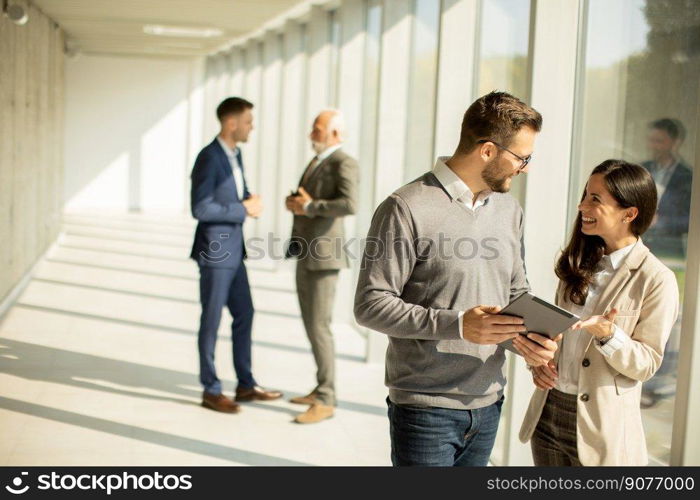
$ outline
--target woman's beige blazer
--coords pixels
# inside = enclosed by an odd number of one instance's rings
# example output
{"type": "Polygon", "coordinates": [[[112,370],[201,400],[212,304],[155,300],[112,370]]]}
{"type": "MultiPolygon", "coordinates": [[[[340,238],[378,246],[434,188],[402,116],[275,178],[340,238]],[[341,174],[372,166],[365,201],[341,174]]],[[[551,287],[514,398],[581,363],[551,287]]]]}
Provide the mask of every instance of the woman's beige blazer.
{"type": "MultiPolygon", "coordinates": [[[[627,335],[623,346],[608,358],[596,349],[592,335],[588,344],[580,371],[577,406],[577,442],[579,459],[583,465],[647,465],[648,460],[645,436],[641,418],[640,403],[642,383],[652,377],[661,364],[665,345],[678,314],[679,294],[674,273],[664,265],[640,241],[623,262],[600,297],[592,315],[602,315],[614,306],[619,312],[614,321],[627,335]]],[[[549,391],[535,389],[520,431],[520,440],[525,443],[531,438],[539,420],[549,391]]],[[[572,305],[563,295],[563,287],[560,282],[555,303],[569,310],[572,305]]]]}

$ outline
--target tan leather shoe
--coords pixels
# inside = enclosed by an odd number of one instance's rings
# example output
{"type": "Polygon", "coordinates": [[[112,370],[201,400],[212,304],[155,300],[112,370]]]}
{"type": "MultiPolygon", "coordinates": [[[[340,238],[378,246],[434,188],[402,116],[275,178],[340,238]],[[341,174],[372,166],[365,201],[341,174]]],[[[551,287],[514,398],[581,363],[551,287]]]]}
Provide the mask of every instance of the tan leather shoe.
{"type": "Polygon", "coordinates": [[[201,406],[216,411],[227,413],[238,413],[240,410],[240,406],[236,403],[222,394],[214,394],[203,392],[201,406]]]}
{"type": "Polygon", "coordinates": [[[296,416],[294,420],[296,423],[305,424],[316,423],[334,416],[334,408],[331,406],[327,406],[320,403],[314,403],[307,411],[296,416]]]}
{"type": "Polygon", "coordinates": [[[313,405],[317,400],[317,393],[313,391],[305,396],[300,396],[294,397],[289,400],[291,403],[305,405],[313,405]]]}
{"type": "Polygon", "coordinates": [[[235,400],[239,402],[244,402],[256,400],[261,401],[268,401],[280,398],[283,394],[278,391],[269,391],[257,386],[255,386],[249,389],[245,389],[237,388],[236,391],[235,400]]]}

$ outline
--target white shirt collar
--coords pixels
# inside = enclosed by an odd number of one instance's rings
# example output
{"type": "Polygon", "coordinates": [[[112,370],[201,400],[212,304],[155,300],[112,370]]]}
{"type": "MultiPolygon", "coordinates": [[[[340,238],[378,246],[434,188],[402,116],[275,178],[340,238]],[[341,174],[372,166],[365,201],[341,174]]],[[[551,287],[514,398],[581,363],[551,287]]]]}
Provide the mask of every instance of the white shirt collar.
{"type": "MultiPolygon", "coordinates": [[[[673,164],[668,167],[662,167],[655,163],[657,169],[656,173],[653,177],[656,183],[664,188],[667,186],[676,169],[679,164],[679,160],[675,160],[673,164]]],[[[659,202],[661,197],[659,196],[659,202]]]]}
{"type": "Polygon", "coordinates": [[[609,254],[604,256],[602,260],[605,265],[611,265],[613,270],[617,270],[620,266],[624,260],[631,251],[639,242],[639,237],[636,242],[615,251],[609,254]]]}
{"type": "Polygon", "coordinates": [[[318,163],[316,164],[319,164],[331,155],[336,151],[341,148],[343,144],[339,142],[339,144],[334,145],[327,148],[317,155],[318,163]]]}
{"type": "Polygon", "coordinates": [[[228,157],[230,158],[235,157],[238,151],[238,147],[234,148],[236,149],[231,149],[225,141],[219,136],[217,136],[217,140],[227,156],[228,157]]]}
{"type": "MultiPolygon", "coordinates": [[[[450,157],[443,156],[437,158],[432,172],[445,189],[452,199],[466,201],[471,204],[474,195],[466,183],[456,175],[449,166],[445,163],[450,157]]],[[[478,201],[485,201],[493,192],[489,190],[485,190],[479,193],[478,201]]]]}

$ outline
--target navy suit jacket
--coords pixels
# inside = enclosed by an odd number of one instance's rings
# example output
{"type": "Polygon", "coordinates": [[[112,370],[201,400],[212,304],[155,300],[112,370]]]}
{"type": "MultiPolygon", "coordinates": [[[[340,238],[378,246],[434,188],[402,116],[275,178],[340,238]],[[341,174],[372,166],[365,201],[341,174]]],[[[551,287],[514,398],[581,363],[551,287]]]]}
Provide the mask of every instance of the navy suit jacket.
{"type": "MultiPolygon", "coordinates": [[[[692,181],[693,170],[681,161],[677,166],[658,204],[657,221],[647,232],[648,246],[655,253],[661,253],[661,241],[663,246],[682,256],[683,252],[682,238],[688,231],[692,181]]],[[[651,162],[644,162],[643,166],[649,170],[651,162]]]]}
{"type": "MultiPolygon", "coordinates": [[[[202,149],[195,162],[191,176],[191,209],[193,217],[199,221],[196,230],[192,250],[190,255],[200,266],[222,268],[237,268],[246,255],[242,229],[247,213],[242,201],[250,196],[243,174],[244,192],[243,200],[238,197],[235,181],[229,160],[220,144],[215,138],[209,145],[202,149]]],[[[238,160],[243,173],[243,165],[239,149],[238,160]]]]}

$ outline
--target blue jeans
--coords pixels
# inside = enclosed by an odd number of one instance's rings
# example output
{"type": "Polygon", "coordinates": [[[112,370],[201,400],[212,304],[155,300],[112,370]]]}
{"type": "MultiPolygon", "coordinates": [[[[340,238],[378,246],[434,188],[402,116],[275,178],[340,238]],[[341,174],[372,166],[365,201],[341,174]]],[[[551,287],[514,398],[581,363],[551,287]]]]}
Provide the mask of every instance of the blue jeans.
{"type": "Polygon", "coordinates": [[[487,466],[497,433],[503,398],[487,407],[470,410],[459,410],[442,408],[409,406],[394,404],[387,398],[391,443],[391,459],[394,466],[416,465],[423,466],[487,466]]]}

